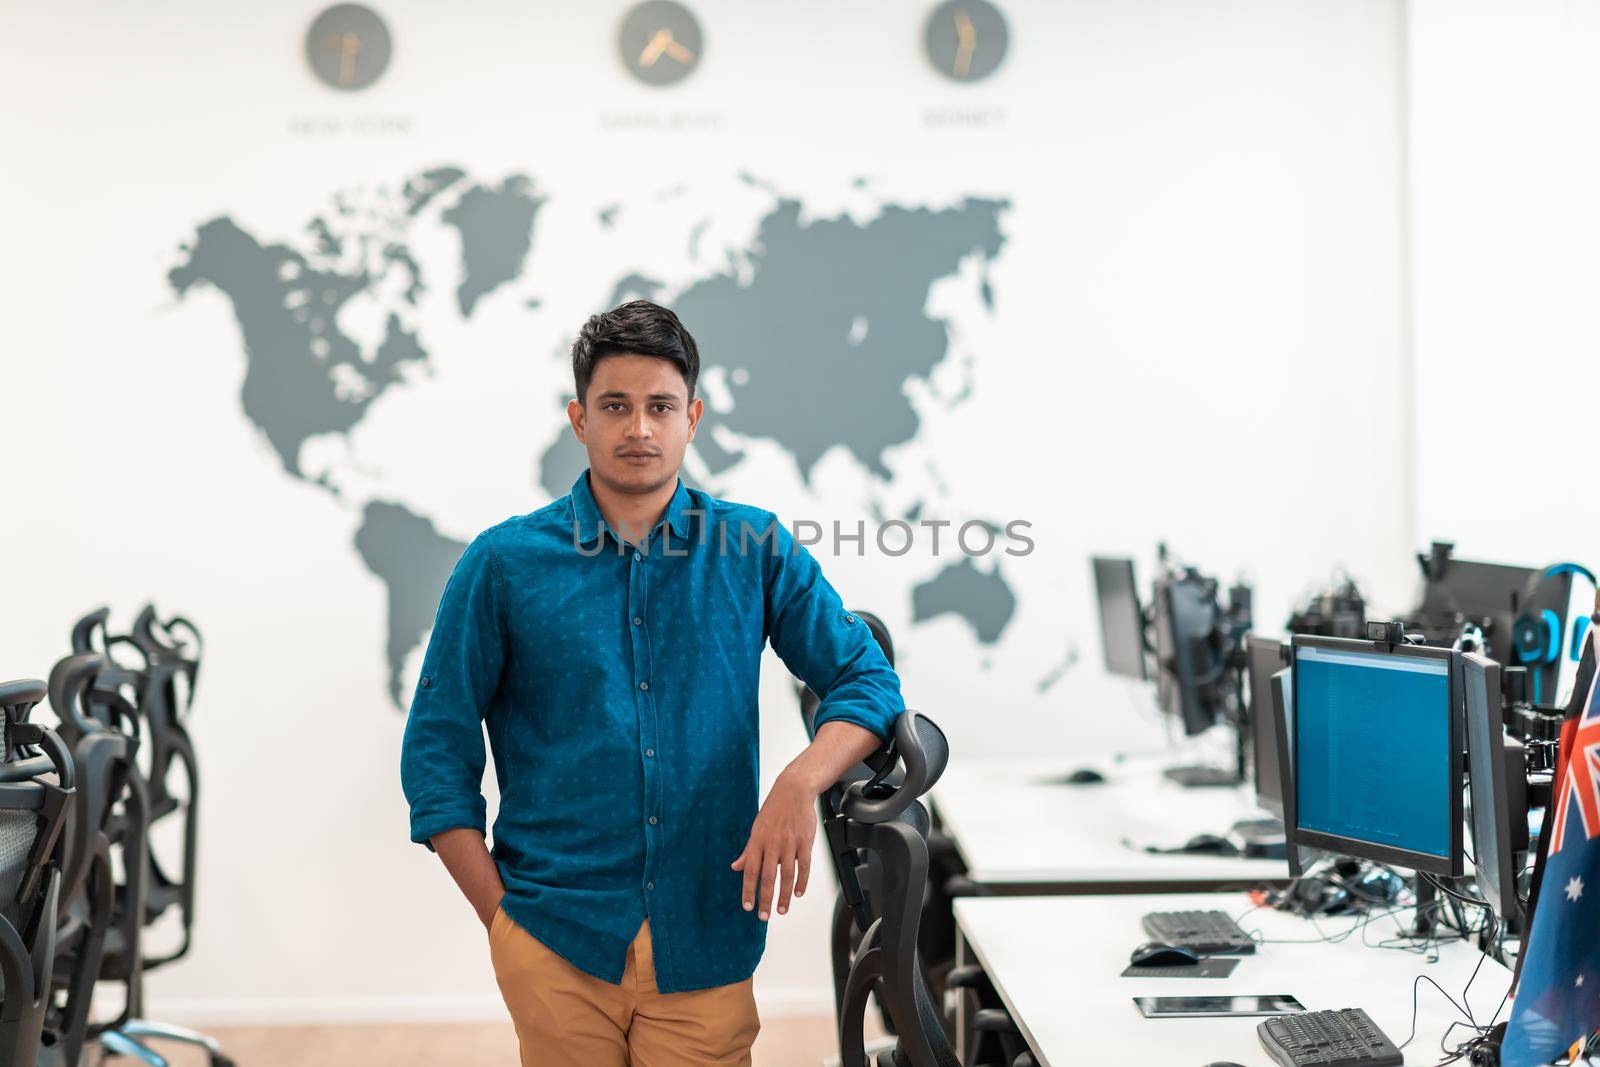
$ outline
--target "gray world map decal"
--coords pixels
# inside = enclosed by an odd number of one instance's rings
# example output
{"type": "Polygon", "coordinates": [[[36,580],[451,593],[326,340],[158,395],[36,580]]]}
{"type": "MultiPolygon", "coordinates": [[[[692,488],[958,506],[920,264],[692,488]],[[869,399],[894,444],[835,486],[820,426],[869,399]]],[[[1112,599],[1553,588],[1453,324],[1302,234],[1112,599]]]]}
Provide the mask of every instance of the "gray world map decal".
{"type": "MultiPolygon", "coordinates": [[[[445,581],[465,545],[404,499],[352,499],[322,473],[307,472],[302,454],[308,441],[327,435],[347,437],[386,393],[435,372],[420,298],[436,285],[453,296],[448,307],[464,326],[540,257],[540,225],[562,205],[527,174],[480,181],[461,166],[423,168],[391,187],[334,194],[330,211],[312,217],[293,241],[257,235],[226,214],[202,222],[184,243],[167,279],[179,298],[206,287],[225,295],[238,327],[237,346],[219,344],[216,358],[245,359],[238,404],[288,477],[324,490],[359,517],[352,548],[387,590],[386,653],[388,697],[403,706],[405,662],[426,638],[445,581]],[[340,310],[357,296],[381,301],[384,324],[378,342],[364,346],[339,326],[340,310]],[[460,257],[455,262],[427,261],[416,238],[423,227],[443,227],[454,234],[460,257]]],[[[713,480],[747,458],[709,431],[720,422],[739,440],[774,442],[808,485],[823,454],[841,445],[875,479],[891,478],[885,452],[913,441],[921,426],[906,383],[927,378],[949,355],[948,325],[927,312],[930,288],[975,259],[982,267],[981,302],[992,310],[995,299],[987,268],[1003,250],[1006,200],[972,197],[939,208],[889,203],[866,222],[845,216],[808,218],[800,200],[774,194],[738,269],[722,264],[677,282],[629,269],[594,281],[595,306],[643,296],[669,304],[691,325],[703,356],[702,377],[716,374],[732,398],[715,412],[709,405],[692,449],[713,480]]],[[[980,646],[1000,642],[1017,602],[994,557],[948,559],[938,573],[906,590],[914,622],[949,614],[962,620],[980,646]]],[[[535,457],[526,511],[565,493],[587,460],[568,430],[535,457]]],[[[879,517],[914,521],[925,508],[920,501],[902,515],[879,517]]],[[[552,426],[566,422],[558,406],[547,413],[552,426]]],[[[530,314],[540,302],[514,296],[530,314]]]]}

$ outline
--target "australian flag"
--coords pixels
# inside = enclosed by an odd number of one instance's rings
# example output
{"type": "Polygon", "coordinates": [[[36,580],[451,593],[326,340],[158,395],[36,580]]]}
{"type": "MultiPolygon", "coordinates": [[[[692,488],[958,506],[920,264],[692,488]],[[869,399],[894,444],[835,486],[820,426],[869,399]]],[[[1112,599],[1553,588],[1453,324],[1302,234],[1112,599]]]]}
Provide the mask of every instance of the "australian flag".
{"type": "Polygon", "coordinates": [[[1514,1006],[1501,1049],[1502,1067],[1536,1067],[1550,1063],[1600,1028],[1600,675],[1596,662],[1596,625],[1590,627],[1578,677],[1561,735],[1551,807],[1545,820],[1542,865],[1531,929],[1526,933],[1514,1006]]]}

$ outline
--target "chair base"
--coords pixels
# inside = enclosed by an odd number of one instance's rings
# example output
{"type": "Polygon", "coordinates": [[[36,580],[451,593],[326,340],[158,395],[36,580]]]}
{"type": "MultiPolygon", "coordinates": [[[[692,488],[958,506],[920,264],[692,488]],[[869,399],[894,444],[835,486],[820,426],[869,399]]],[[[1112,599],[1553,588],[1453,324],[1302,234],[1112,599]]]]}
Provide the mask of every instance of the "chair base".
{"type": "Polygon", "coordinates": [[[211,1067],[234,1067],[233,1061],[225,1055],[219,1043],[209,1036],[185,1027],[139,1019],[130,1019],[114,1030],[102,1032],[97,1039],[104,1050],[110,1055],[133,1058],[150,1067],[169,1067],[168,1060],[147,1046],[146,1041],[153,1040],[167,1041],[203,1048],[208,1055],[211,1067]]]}
{"type": "MultiPolygon", "coordinates": [[[[884,1052],[892,1052],[897,1043],[897,1039],[893,1036],[885,1036],[867,1043],[866,1050],[869,1056],[875,1059],[878,1055],[884,1052]]],[[[822,1067],[841,1067],[841,1058],[836,1056],[824,1059],[822,1067]]]]}

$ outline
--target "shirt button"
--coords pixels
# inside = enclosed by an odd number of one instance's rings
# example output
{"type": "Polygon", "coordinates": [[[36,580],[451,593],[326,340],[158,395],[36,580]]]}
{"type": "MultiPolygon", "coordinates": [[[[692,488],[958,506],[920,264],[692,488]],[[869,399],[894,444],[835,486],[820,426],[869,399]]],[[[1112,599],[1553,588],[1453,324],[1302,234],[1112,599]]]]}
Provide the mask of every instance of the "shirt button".
{"type": "Polygon", "coordinates": [[[639,688],[642,690],[648,690],[649,686],[648,682],[643,682],[643,681],[639,683],[639,688]]]}
{"type": "Polygon", "coordinates": [[[648,758],[653,758],[654,754],[653,748],[647,748],[645,751],[645,756],[648,758]]]}
{"type": "Polygon", "coordinates": [[[634,558],[634,562],[641,562],[643,558],[642,554],[638,553],[635,553],[634,558]]]}
{"type": "Polygon", "coordinates": [[[648,820],[650,825],[657,825],[658,819],[654,816],[650,816],[648,820]]]}
{"type": "Polygon", "coordinates": [[[654,887],[653,881],[649,881],[651,882],[647,882],[646,887],[647,890],[653,891],[654,887]]]}
{"type": "Polygon", "coordinates": [[[642,624],[642,617],[636,616],[632,618],[632,624],[637,626],[642,624]]]}

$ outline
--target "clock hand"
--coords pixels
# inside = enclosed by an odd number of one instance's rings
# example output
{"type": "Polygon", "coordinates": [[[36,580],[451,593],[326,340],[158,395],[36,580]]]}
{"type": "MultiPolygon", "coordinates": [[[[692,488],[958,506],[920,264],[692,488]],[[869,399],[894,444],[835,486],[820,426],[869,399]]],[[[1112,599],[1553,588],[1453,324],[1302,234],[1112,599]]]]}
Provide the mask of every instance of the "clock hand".
{"type": "Polygon", "coordinates": [[[657,30],[652,36],[639,57],[639,63],[641,67],[649,67],[654,65],[664,51],[674,44],[671,31],[665,28],[657,30]]]}
{"type": "Polygon", "coordinates": [[[957,9],[954,14],[958,41],[958,46],[954,64],[954,73],[959,77],[965,77],[969,74],[976,43],[976,33],[973,24],[964,9],[957,9]]]}
{"type": "Polygon", "coordinates": [[[355,60],[360,48],[360,40],[355,34],[347,32],[330,39],[336,42],[340,52],[340,65],[338,78],[340,85],[348,85],[353,82],[355,75],[355,60]]]}
{"type": "Polygon", "coordinates": [[[684,65],[690,64],[694,58],[693,52],[669,36],[668,42],[664,47],[665,54],[684,65]]]}

